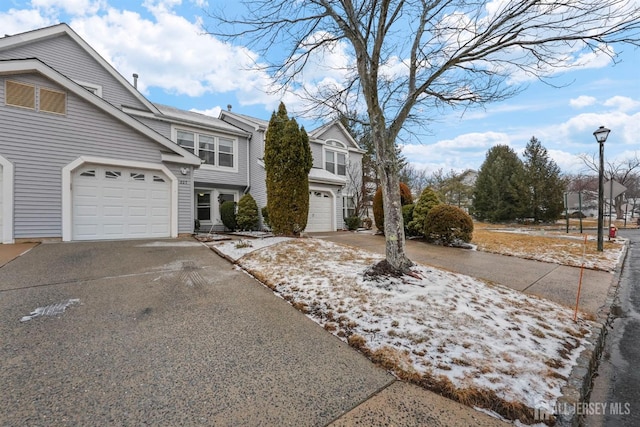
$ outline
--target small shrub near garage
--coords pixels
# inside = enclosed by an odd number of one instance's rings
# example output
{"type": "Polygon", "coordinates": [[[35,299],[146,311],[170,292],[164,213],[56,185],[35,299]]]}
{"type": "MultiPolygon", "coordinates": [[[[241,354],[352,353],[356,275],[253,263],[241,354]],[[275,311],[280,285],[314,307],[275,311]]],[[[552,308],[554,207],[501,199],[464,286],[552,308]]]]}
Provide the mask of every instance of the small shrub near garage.
{"type": "Polygon", "coordinates": [[[462,242],[468,243],[472,240],[473,228],[473,221],[470,215],[461,209],[452,205],[441,204],[430,209],[425,221],[425,237],[432,241],[437,241],[444,245],[450,245],[462,242]]]}
{"type": "Polygon", "coordinates": [[[344,222],[348,230],[352,231],[356,230],[360,227],[361,223],[361,219],[357,216],[352,216],[345,218],[344,222]]]}
{"type": "Polygon", "coordinates": [[[265,207],[262,207],[261,211],[263,222],[263,223],[266,227],[270,227],[269,221],[269,217],[268,210],[267,206],[263,206],[265,207]]]}
{"type": "Polygon", "coordinates": [[[236,202],[232,201],[224,201],[220,207],[221,220],[224,226],[231,231],[235,231],[237,227],[236,216],[236,202]]]}
{"type": "Polygon", "coordinates": [[[248,193],[243,195],[239,201],[237,207],[236,221],[238,229],[249,231],[257,229],[259,222],[258,206],[253,197],[248,193]]]}

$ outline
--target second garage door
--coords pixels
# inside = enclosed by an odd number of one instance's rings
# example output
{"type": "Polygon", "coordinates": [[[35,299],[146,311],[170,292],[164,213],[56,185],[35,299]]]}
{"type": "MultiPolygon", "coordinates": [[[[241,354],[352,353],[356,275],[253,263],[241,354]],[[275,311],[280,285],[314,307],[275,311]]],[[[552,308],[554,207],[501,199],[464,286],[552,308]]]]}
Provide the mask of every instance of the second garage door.
{"type": "Polygon", "coordinates": [[[332,223],[333,223],[333,207],[332,198],[327,192],[321,191],[310,191],[309,212],[306,230],[308,232],[321,232],[334,231],[332,223]]]}
{"type": "Polygon", "coordinates": [[[72,213],[73,240],[91,240],[170,237],[171,210],[170,181],[167,176],[158,171],[138,170],[113,166],[93,166],[89,165],[81,168],[74,172],[72,180],[72,192],[73,196],[72,213]]]}

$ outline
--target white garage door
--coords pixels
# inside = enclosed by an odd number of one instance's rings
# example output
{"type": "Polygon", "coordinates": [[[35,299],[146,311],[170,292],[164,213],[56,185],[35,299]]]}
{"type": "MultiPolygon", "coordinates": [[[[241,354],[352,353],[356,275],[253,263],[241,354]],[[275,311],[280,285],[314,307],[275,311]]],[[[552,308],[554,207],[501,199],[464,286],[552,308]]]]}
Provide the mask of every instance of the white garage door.
{"type": "Polygon", "coordinates": [[[310,191],[309,213],[306,230],[308,232],[321,232],[334,231],[332,224],[333,212],[332,199],[329,193],[320,191],[310,191]]]}
{"type": "Polygon", "coordinates": [[[138,170],[113,166],[94,166],[88,165],[75,171],[72,180],[73,208],[72,240],[87,240],[170,237],[170,180],[160,171],[138,170]]]}
{"type": "Polygon", "coordinates": [[[0,245],[3,241],[3,209],[4,205],[3,198],[4,197],[3,192],[3,167],[0,163],[0,245]]]}

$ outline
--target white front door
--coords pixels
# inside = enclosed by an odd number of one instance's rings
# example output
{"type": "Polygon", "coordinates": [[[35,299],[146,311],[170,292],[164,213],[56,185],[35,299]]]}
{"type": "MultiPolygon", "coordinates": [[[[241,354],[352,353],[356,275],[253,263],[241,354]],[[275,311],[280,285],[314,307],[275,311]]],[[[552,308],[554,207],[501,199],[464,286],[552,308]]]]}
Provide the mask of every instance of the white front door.
{"type": "Polygon", "coordinates": [[[160,171],[97,165],[84,165],[73,173],[72,180],[72,240],[88,240],[171,237],[171,186],[169,178],[160,171]]]}
{"type": "Polygon", "coordinates": [[[315,191],[313,190],[309,192],[309,211],[306,232],[320,232],[335,231],[333,225],[333,199],[329,193],[325,191],[315,191]]]}

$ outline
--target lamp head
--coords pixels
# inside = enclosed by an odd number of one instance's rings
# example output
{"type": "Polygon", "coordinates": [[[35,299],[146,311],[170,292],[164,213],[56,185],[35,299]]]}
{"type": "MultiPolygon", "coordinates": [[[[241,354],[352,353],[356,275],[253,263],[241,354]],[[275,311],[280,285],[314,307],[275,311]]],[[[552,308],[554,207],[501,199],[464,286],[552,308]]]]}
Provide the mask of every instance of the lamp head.
{"type": "Polygon", "coordinates": [[[605,142],[610,132],[610,129],[603,127],[605,126],[600,126],[593,134],[597,141],[597,142],[601,144],[605,142]]]}

